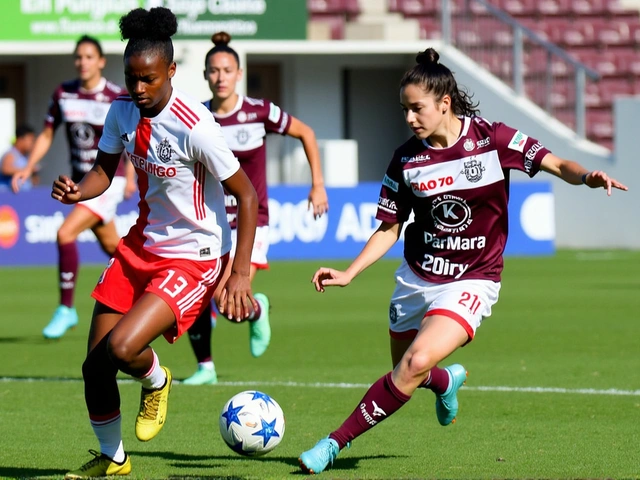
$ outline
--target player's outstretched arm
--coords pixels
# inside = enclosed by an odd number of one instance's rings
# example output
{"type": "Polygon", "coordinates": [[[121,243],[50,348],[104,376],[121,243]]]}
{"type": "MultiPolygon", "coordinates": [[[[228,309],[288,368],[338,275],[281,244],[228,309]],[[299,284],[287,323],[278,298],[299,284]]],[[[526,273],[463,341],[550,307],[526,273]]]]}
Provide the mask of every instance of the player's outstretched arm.
{"type": "Polygon", "coordinates": [[[549,153],[543,159],[541,163],[541,169],[558,177],[571,184],[576,185],[585,184],[592,188],[605,188],[610,197],[613,188],[619,189],[625,191],[629,190],[626,186],[616,180],[611,178],[602,170],[589,171],[577,162],[566,160],[549,153]]]}
{"type": "Polygon", "coordinates": [[[393,223],[383,222],[369,239],[361,252],[351,264],[346,271],[341,271],[324,267],[318,269],[311,280],[318,292],[324,292],[324,287],[329,286],[346,286],[360,273],[381,258],[395,243],[398,239],[402,230],[402,223],[393,223]]]}
{"type": "Polygon", "coordinates": [[[314,130],[310,127],[295,117],[292,117],[291,124],[287,133],[288,135],[301,140],[311,170],[312,186],[308,198],[308,208],[313,207],[314,218],[318,218],[329,210],[328,198],[325,187],[321,165],[320,155],[314,130]]]}

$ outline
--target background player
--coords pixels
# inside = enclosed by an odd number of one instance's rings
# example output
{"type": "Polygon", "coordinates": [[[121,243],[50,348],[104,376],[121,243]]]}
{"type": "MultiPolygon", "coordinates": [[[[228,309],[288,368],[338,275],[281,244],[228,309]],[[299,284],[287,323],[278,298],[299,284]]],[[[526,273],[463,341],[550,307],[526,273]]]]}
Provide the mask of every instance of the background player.
{"type": "MultiPolygon", "coordinates": [[[[259,269],[268,269],[267,255],[269,246],[268,233],[269,216],[266,171],[266,134],[271,133],[288,135],[301,141],[311,170],[312,184],[308,199],[316,218],[328,211],[328,202],[322,174],[319,152],[314,131],[307,125],[268,100],[243,96],[236,93],[236,86],[243,74],[237,52],[228,46],[231,36],[223,31],[211,36],[215,46],[206,54],[204,75],[214,96],[205,103],[221,126],[226,140],[256,189],[259,199],[258,224],[251,262],[251,280],[259,269]]],[[[183,382],[187,384],[212,384],[218,381],[211,353],[211,336],[212,324],[209,312],[205,312],[189,330],[189,336],[198,364],[198,370],[183,382]]],[[[249,319],[251,354],[255,357],[261,356],[269,345],[271,334],[269,319],[269,300],[265,294],[255,293],[260,307],[249,319]]],[[[227,195],[227,212],[235,242],[235,225],[236,203],[233,195],[227,195]]],[[[219,290],[213,298],[219,298],[219,290]]]]}
{"type": "Polygon", "coordinates": [[[467,94],[460,90],[450,70],[438,62],[439,56],[431,47],[417,56],[417,64],[401,79],[400,98],[406,121],[415,135],[396,150],[382,182],[377,218],[383,222],[345,272],[321,267],[311,279],[317,291],[323,292],[327,286],[346,286],[361,272],[382,257],[399,238],[403,225],[413,210],[416,219],[405,230],[404,260],[396,272],[396,287],[391,299],[389,316],[393,370],[375,382],[353,412],[340,427],[300,456],[301,469],[309,473],[319,473],[332,463],[342,448],[355,438],[390,416],[405,404],[418,387],[430,388],[436,395],[436,416],[443,426],[454,422],[458,409],[457,392],[467,376],[461,364],[441,369],[436,366],[457,349],[471,341],[483,318],[490,316],[492,307],[498,299],[507,233],[509,170],[520,170],[532,177],[541,169],[575,185],[585,184],[592,188],[604,187],[610,196],[612,188],[628,189],[601,171],[589,172],[578,163],[557,157],[536,140],[502,123],[491,123],[477,115],[478,111],[467,94]]]}
{"type": "MultiPolygon", "coordinates": [[[[16,193],[32,175],[36,167],[51,147],[55,131],[61,124],[65,125],[67,141],[69,146],[72,180],[77,183],[93,167],[97,153],[97,148],[107,112],[112,101],[124,91],[121,87],[105,79],[102,75],[106,62],[100,43],[95,38],[85,35],[78,40],[74,52],[74,63],[79,78],[60,84],[54,91],[46,117],[43,131],[39,134],[25,168],[13,175],[12,188],[16,193]]],[[[114,221],[117,204],[135,192],[134,169],[123,159],[109,189],[100,197],[79,203],[68,215],[58,230],[56,238],[59,258],[58,264],[60,301],[49,324],[42,330],[45,338],[54,339],[62,337],[68,329],[77,326],[78,316],[74,306],[74,296],[79,266],[79,258],[76,240],[84,230],[91,229],[96,236],[101,247],[108,256],[112,255],[119,240],[114,221]]]]}
{"type": "Polygon", "coordinates": [[[126,149],[137,171],[140,195],[140,214],[136,223],[122,240],[92,294],[96,301],[89,338],[88,354],[82,368],[85,387],[85,398],[92,427],[100,444],[100,453],[94,452],[94,458],[78,469],[67,473],[65,478],[71,479],[129,474],[132,463],[124,450],[121,431],[120,398],[116,377],[119,370],[134,377],[143,385],[135,430],[138,440],[148,441],[157,435],[166,422],[167,404],[172,378],[169,370],[161,366],[150,344],[162,334],[171,344],[187,329],[209,302],[229,259],[231,235],[225,212],[223,186],[238,199],[237,246],[231,274],[223,285],[219,308],[235,319],[247,318],[255,302],[250,287],[250,258],[257,218],[257,195],[249,180],[225,142],[219,127],[207,109],[199,102],[172,88],[171,80],[176,71],[171,36],[177,32],[177,19],[169,9],[158,7],[150,10],[136,9],[119,19],[122,38],[128,40],[124,53],[125,82],[130,96],[120,97],[112,104],[105,122],[96,163],[79,184],[63,175],[54,183],[52,196],[64,203],[73,203],[98,196],[105,191],[114,177],[122,151],[126,149]]]}

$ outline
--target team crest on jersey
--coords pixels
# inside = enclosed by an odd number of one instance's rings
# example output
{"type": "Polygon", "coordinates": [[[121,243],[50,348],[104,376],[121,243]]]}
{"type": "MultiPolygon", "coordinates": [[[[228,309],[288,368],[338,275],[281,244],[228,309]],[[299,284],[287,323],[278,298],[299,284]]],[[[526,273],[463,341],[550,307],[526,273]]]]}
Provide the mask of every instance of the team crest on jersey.
{"type": "Polygon", "coordinates": [[[392,325],[397,323],[397,322],[399,318],[404,316],[405,314],[402,310],[402,305],[400,304],[391,304],[389,310],[389,314],[390,322],[392,325]]]}
{"type": "Polygon", "coordinates": [[[468,138],[464,141],[463,146],[466,151],[471,151],[475,148],[475,144],[473,140],[469,138],[468,138]]]}
{"type": "Polygon", "coordinates": [[[156,146],[156,152],[158,157],[162,162],[167,163],[172,160],[173,151],[169,142],[167,138],[165,138],[156,146]]]}
{"type": "Polygon", "coordinates": [[[464,173],[466,177],[469,182],[476,183],[482,179],[483,173],[485,170],[485,168],[480,161],[478,161],[474,156],[470,161],[464,162],[464,170],[460,173],[464,173]]]}
{"type": "Polygon", "coordinates": [[[247,121],[247,115],[244,111],[240,111],[239,113],[238,111],[237,118],[238,122],[243,123],[247,121]]]}
{"type": "Polygon", "coordinates": [[[236,134],[236,138],[239,144],[243,145],[247,143],[248,142],[250,137],[249,132],[245,129],[244,128],[239,130],[236,134]]]}

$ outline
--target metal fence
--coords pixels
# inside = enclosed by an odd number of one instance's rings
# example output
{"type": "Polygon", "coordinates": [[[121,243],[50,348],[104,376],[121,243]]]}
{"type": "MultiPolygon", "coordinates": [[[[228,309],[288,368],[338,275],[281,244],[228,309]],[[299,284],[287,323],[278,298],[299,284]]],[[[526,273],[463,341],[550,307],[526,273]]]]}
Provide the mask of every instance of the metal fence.
{"type": "Polygon", "coordinates": [[[512,87],[516,94],[525,96],[570,127],[581,137],[586,137],[586,106],[585,99],[588,82],[599,81],[600,74],[572,57],[568,53],[485,0],[440,0],[442,41],[453,45],[512,87]]]}

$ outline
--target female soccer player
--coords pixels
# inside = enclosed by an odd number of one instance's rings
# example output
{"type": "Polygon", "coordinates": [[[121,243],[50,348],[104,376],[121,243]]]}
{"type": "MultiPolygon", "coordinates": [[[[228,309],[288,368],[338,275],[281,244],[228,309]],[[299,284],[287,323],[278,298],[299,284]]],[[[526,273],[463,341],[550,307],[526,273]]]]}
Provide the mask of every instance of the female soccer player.
{"type": "Polygon", "coordinates": [[[120,19],[121,38],[128,40],[124,53],[125,84],[130,95],[118,97],[109,110],[99,145],[96,164],[78,184],[64,175],[54,182],[52,196],[64,203],[73,203],[98,196],[107,189],[115,173],[121,153],[126,149],[137,171],[140,196],[140,214],[137,222],[120,242],[93,292],[96,301],[89,338],[88,352],[83,368],[86,402],[91,423],[100,445],[100,453],[93,452],[94,458],[77,470],[67,473],[66,479],[129,474],[132,465],[122,443],[119,392],[115,377],[119,369],[142,383],[141,401],[135,429],[138,440],[148,441],[157,435],[166,422],[167,404],[172,378],[170,371],[159,364],[158,358],[149,344],[162,334],[171,344],[189,327],[209,302],[225,271],[231,247],[231,234],[225,211],[223,186],[238,199],[238,241],[230,275],[223,286],[219,308],[232,318],[243,319],[256,307],[250,288],[250,258],[257,218],[257,195],[249,180],[225,142],[220,129],[207,109],[199,102],[172,88],[171,80],[176,70],[171,37],[177,30],[177,19],[169,9],[158,7],[148,11],[140,8],[131,11],[120,19]]]}
{"type": "MultiPolygon", "coordinates": [[[[94,165],[99,141],[107,112],[111,104],[123,91],[121,87],[105,79],[102,75],[106,62],[100,43],[95,38],[85,35],[78,40],[74,52],[74,62],[79,78],[60,84],[54,91],[46,117],[43,131],[38,136],[25,168],[13,175],[12,186],[15,193],[31,178],[38,164],[49,150],[52,144],[55,130],[63,123],[65,124],[73,181],[78,182],[94,165]]],[[[55,339],[62,337],[68,329],[75,327],[79,321],[74,305],[74,296],[79,266],[79,258],[76,240],[85,229],[92,229],[104,251],[109,257],[113,254],[120,238],[113,221],[118,203],[135,192],[134,168],[123,160],[109,189],[101,197],[79,203],[64,220],[57,233],[60,303],[48,325],[43,330],[44,338],[55,339]]]]}
{"type": "Polygon", "coordinates": [[[468,95],[459,89],[452,72],[438,61],[438,53],[430,48],[417,55],[417,64],[403,76],[400,85],[400,99],[406,122],[415,135],[396,150],[382,181],[377,218],[383,222],[345,272],[321,267],[311,279],[319,293],[329,286],[346,286],[361,272],[382,257],[398,239],[404,223],[412,210],[416,218],[405,231],[404,260],[396,272],[396,286],[390,302],[389,325],[393,370],[375,382],[353,412],[340,427],[300,456],[301,468],[308,473],[321,473],[351,441],[391,415],[404,405],[418,387],[430,388],[436,395],[436,413],[440,424],[447,425],[454,421],[458,409],[457,392],[467,376],[464,367],[456,364],[441,370],[437,365],[460,347],[471,341],[483,318],[490,316],[492,306],[497,302],[507,234],[507,210],[509,170],[520,170],[532,177],[541,169],[573,185],[585,184],[592,188],[604,187],[610,196],[612,188],[628,189],[602,171],[589,172],[577,163],[557,157],[536,140],[502,123],[492,123],[478,116],[478,111],[468,95]]]}
{"type": "MultiPolygon", "coordinates": [[[[300,120],[290,115],[269,100],[246,97],[236,93],[236,84],[242,77],[238,53],[228,45],[232,37],[225,32],[218,32],[211,37],[215,46],[206,54],[204,75],[214,96],[205,103],[221,126],[225,139],[257,191],[259,199],[258,226],[251,261],[251,280],[259,269],[268,269],[267,254],[269,246],[268,235],[268,200],[266,174],[266,134],[273,133],[290,136],[301,140],[311,169],[312,185],[308,196],[309,206],[313,205],[314,217],[319,217],[328,210],[328,202],[321,169],[319,153],[314,131],[300,120]]],[[[189,330],[189,336],[198,364],[198,370],[183,382],[186,384],[210,384],[218,382],[211,353],[211,323],[210,312],[205,312],[189,330]]],[[[269,301],[266,295],[257,292],[255,296],[261,308],[249,318],[250,350],[254,357],[262,356],[269,344],[271,335],[269,320],[269,301]]],[[[231,226],[235,246],[235,225],[236,203],[233,195],[226,195],[227,213],[231,226]]],[[[220,290],[213,297],[218,298],[220,290]]]]}

